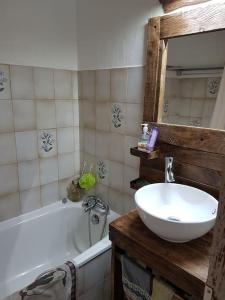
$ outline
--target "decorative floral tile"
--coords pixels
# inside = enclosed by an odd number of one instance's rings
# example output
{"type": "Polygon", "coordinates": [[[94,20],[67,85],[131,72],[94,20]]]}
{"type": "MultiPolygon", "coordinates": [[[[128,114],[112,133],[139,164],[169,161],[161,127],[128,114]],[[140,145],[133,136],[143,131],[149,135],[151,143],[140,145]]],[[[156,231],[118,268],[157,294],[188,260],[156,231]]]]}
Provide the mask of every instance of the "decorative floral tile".
{"type": "Polygon", "coordinates": [[[124,115],[122,110],[122,106],[119,104],[114,104],[113,103],[111,112],[112,114],[112,123],[115,129],[116,128],[120,128],[122,125],[124,119],[124,115]]]}
{"type": "Polygon", "coordinates": [[[11,98],[10,85],[9,70],[9,66],[5,65],[0,65],[0,99],[4,99],[6,100],[11,98]]]}
{"type": "Polygon", "coordinates": [[[106,184],[104,185],[108,185],[108,162],[104,160],[100,159],[98,159],[96,165],[96,170],[98,181],[101,181],[99,182],[106,184]]]}
{"type": "Polygon", "coordinates": [[[40,157],[51,157],[57,154],[56,135],[56,130],[43,130],[39,132],[39,153],[40,157]]]}
{"type": "Polygon", "coordinates": [[[217,96],[219,90],[221,79],[222,78],[208,78],[207,89],[207,97],[212,98],[218,97],[217,96]]]}

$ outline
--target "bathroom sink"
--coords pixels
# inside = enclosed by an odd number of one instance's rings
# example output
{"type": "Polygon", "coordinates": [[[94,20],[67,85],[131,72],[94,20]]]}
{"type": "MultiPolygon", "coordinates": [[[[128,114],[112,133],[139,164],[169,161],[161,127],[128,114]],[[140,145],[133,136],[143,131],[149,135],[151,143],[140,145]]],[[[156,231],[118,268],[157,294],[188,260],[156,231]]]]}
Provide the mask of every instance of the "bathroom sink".
{"type": "Polygon", "coordinates": [[[143,222],[150,230],[163,239],[171,242],[182,243],[198,238],[202,236],[212,229],[215,223],[217,213],[218,201],[213,197],[207,193],[196,188],[184,185],[171,183],[159,183],[148,185],[138,190],[135,194],[135,200],[139,215],[143,222]]]}

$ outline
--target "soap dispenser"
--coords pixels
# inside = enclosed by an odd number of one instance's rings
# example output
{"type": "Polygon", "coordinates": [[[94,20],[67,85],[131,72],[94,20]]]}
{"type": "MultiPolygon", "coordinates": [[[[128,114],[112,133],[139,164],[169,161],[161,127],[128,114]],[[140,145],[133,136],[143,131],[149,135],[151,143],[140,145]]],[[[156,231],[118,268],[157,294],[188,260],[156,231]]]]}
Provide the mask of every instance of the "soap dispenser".
{"type": "Polygon", "coordinates": [[[142,130],[142,134],[141,134],[139,139],[138,142],[138,149],[141,150],[146,150],[146,148],[149,138],[148,124],[146,123],[140,125],[144,126],[143,127],[142,130]]]}

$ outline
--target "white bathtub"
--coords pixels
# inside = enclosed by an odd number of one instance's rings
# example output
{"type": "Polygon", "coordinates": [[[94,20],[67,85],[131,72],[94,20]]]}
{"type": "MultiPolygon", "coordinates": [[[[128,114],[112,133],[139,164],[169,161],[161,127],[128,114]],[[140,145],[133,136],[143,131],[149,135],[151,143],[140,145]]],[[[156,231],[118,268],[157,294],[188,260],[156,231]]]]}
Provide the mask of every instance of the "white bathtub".
{"type": "MultiPolygon", "coordinates": [[[[97,225],[91,225],[92,236],[95,243],[91,248],[89,243],[88,226],[88,214],[84,212],[81,203],[73,203],[69,201],[64,205],[61,201],[23,215],[0,223],[0,299],[3,299],[31,283],[39,274],[48,269],[59,265],[68,260],[72,261],[79,269],[78,274],[78,285],[80,300],[89,299],[88,292],[93,293],[95,287],[96,289],[96,299],[107,298],[103,294],[99,295],[99,290],[104,287],[107,276],[110,272],[110,265],[111,243],[108,238],[108,225],[103,239],[99,241],[101,222],[103,222],[103,216],[100,216],[100,223],[97,225]]],[[[111,210],[107,220],[107,225],[113,220],[119,216],[111,210]]],[[[95,298],[93,295],[91,299],[95,298]]]]}

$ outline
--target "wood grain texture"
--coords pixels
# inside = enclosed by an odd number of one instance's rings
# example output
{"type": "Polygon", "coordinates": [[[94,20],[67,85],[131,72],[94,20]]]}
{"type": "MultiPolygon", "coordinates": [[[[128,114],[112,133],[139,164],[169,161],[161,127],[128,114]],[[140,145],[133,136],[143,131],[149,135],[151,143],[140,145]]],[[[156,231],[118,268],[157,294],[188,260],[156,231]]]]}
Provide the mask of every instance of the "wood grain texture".
{"type": "Polygon", "coordinates": [[[158,78],[159,54],[160,48],[160,17],[150,19],[148,26],[147,33],[147,61],[146,63],[148,67],[146,69],[146,81],[145,86],[144,109],[143,118],[144,122],[158,121],[154,117],[155,106],[157,101],[156,99],[157,91],[157,87],[156,83],[158,78]]]}
{"type": "Polygon", "coordinates": [[[169,124],[155,123],[150,124],[159,128],[159,141],[167,143],[173,145],[184,147],[195,150],[199,150],[210,153],[225,155],[225,131],[221,130],[218,130],[194,127],[169,124]]]}
{"type": "Polygon", "coordinates": [[[110,224],[109,236],[113,243],[133,257],[146,265],[174,284],[179,288],[192,295],[194,299],[202,299],[207,278],[209,262],[209,250],[211,242],[211,234],[206,235],[200,239],[183,244],[176,244],[167,242],[159,238],[148,229],[141,221],[136,210],[135,210],[123,216],[110,224]]]}
{"type": "Polygon", "coordinates": [[[159,0],[160,2],[163,6],[164,11],[167,13],[177,9],[180,8],[187,6],[199,4],[206,2],[212,1],[210,0],[159,0]]]}
{"type": "MultiPolygon", "coordinates": [[[[222,181],[219,206],[218,210],[218,214],[215,227],[214,228],[213,242],[212,247],[209,271],[209,276],[207,281],[207,285],[213,288],[213,300],[221,300],[225,299],[225,171],[222,179],[222,181]]],[[[225,160],[223,166],[225,169],[225,160]]]]}
{"type": "Polygon", "coordinates": [[[159,58],[158,75],[157,82],[156,97],[156,101],[154,112],[154,120],[157,120],[157,122],[160,122],[162,118],[163,109],[164,103],[165,90],[166,78],[167,58],[168,54],[168,41],[166,40],[161,40],[160,45],[160,50],[159,54],[160,54],[159,58]]]}
{"type": "Polygon", "coordinates": [[[168,15],[162,16],[160,19],[160,39],[167,39],[176,37],[206,32],[218,30],[225,30],[225,3],[216,3],[211,5],[200,7],[180,13],[180,12],[168,15]]]}

